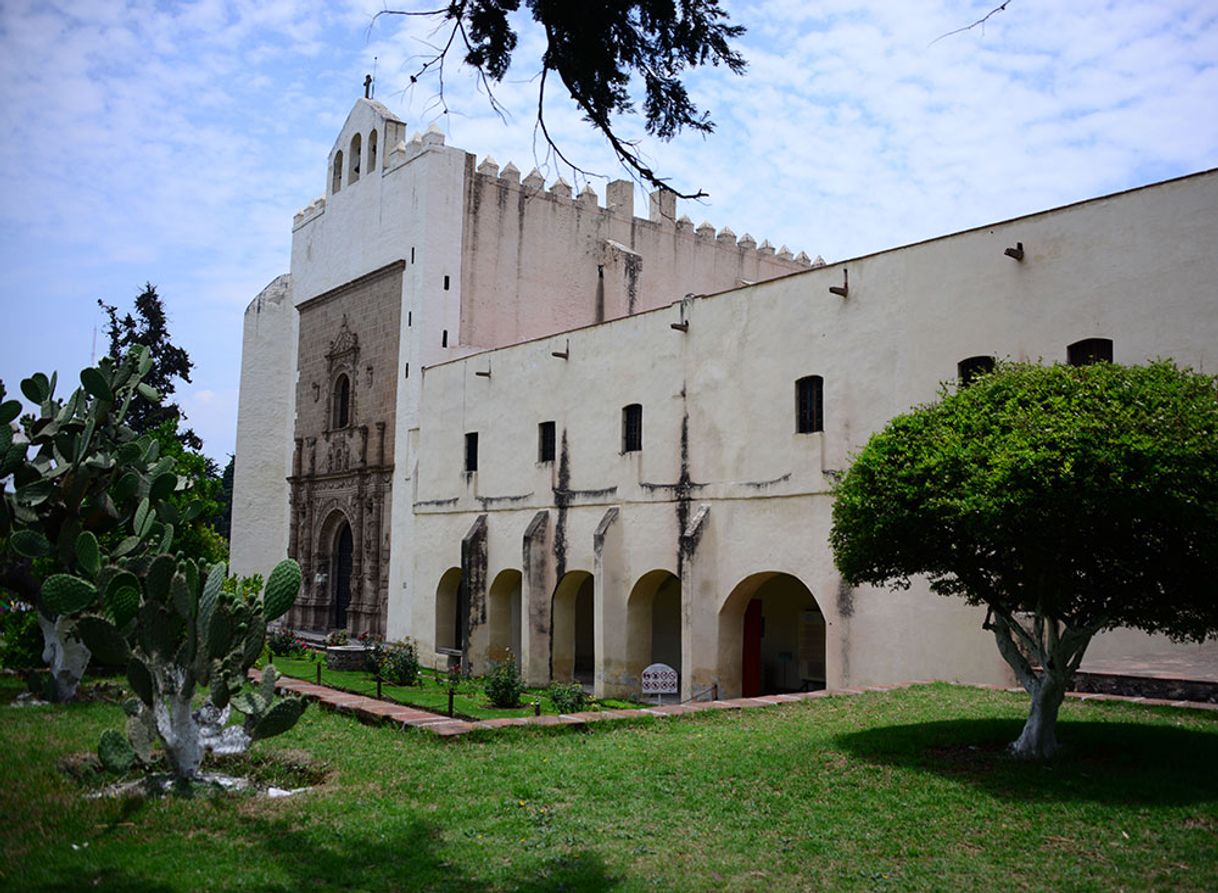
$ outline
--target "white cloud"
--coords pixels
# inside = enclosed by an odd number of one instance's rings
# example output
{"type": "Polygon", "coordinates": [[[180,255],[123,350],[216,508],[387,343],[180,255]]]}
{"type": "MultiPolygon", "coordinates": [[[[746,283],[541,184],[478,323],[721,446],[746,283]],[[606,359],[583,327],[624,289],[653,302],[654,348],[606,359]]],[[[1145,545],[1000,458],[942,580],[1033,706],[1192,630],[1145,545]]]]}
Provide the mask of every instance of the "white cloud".
{"type": "MultiPolygon", "coordinates": [[[[126,306],[146,279],[159,285],[171,314],[173,334],[196,361],[190,420],[219,459],[231,449],[243,305],[288,264],[291,214],[321,192],[330,145],[376,56],[378,97],[404,116],[411,131],[437,120],[457,146],[529,169],[537,162],[549,178],[572,175],[538,144],[534,126],[540,34],[520,12],[520,48],[496,95],[512,115],[506,126],[490,111],[474,80],[454,66],[446,79],[447,117],[436,103],[434,81],[407,88],[431,29],[420,20],[385,16],[368,28],[381,0],[324,6],[299,0],[202,0],[179,4],[9,1],[0,6],[0,166],[8,174],[0,217],[0,293],[11,322],[0,374],[10,384],[34,369],[59,367],[68,379],[88,357],[99,297],[126,306]]],[[[835,260],[1218,164],[1218,8],[1206,0],[1137,4],[1084,0],[1068,5],[1016,0],[982,28],[932,41],[992,10],[993,0],[912,4],[790,0],[730,0],[732,17],[750,28],[741,45],[751,67],[744,79],[717,68],[695,72],[689,81],[696,102],[712,111],[719,129],[707,140],[690,134],[670,144],[645,141],[646,157],[679,188],[711,190],[708,201],[684,208],[691,216],[835,260]]],[[[566,154],[588,169],[620,178],[622,169],[551,81],[546,120],[566,154]]],[[[639,121],[626,120],[627,133],[642,134],[639,121]]]]}

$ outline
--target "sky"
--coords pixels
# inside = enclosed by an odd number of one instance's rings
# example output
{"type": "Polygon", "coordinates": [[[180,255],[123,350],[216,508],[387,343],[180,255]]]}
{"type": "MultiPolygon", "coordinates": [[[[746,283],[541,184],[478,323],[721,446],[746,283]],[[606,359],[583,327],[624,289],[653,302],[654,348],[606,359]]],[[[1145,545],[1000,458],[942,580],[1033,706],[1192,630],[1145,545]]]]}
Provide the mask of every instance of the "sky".
{"type": "MultiPolygon", "coordinates": [[[[0,170],[7,172],[0,200],[0,378],[12,394],[31,372],[58,370],[67,388],[107,343],[98,299],[128,310],[145,282],[155,284],[167,308],[173,340],[188,350],[196,368],[175,394],[209,454],[223,465],[234,448],[243,309],[266,284],[289,267],[292,215],[324,192],[327,155],[368,73],[376,72],[376,96],[416,131],[437,124],[452,145],[583,187],[586,179],[548,156],[534,134],[541,37],[525,12],[514,18],[521,39],[510,70],[495,92],[508,120],[497,117],[466,68],[449,64],[441,104],[435,79],[410,80],[439,35],[427,18],[373,15],[385,5],[377,0],[200,0],[196,2],[3,0],[0,4],[0,170]]],[[[748,27],[738,46],[750,65],[742,78],[720,68],[697,69],[687,80],[693,100],[718,124],[713,135],[686,134],[667,144],[646,138],[638,118],[621,121],[626,135],[643,137],[646,157],[679,191],[710,193],[678,211],[832,262],[1218,166],[1218,5],[1211,0],[1147,2],[1012,0],[981,27],[936,39],[983,17],[997,1],[724,0],[734,22],[748,27]]],[[[550,82],[546,119],[565,155],[596,176],[587,180],[603,198],[605,179],[625,176],[608,149],[550,82]]],[[[423,10],[445,4],[411,0],[391,8],[423,10]]]]}

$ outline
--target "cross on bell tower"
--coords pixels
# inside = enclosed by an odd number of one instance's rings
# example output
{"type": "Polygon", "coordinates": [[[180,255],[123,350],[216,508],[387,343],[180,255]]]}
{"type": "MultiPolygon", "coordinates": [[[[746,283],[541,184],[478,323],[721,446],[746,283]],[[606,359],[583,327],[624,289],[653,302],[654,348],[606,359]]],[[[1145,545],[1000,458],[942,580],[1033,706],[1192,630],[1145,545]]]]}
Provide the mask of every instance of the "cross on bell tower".
{"type": "Polygon", "coordinates": [[[373,81],[372,74],[367,74],[364,80],[364,98],[369,99],[371,98],[371,88],[373,81]]]}

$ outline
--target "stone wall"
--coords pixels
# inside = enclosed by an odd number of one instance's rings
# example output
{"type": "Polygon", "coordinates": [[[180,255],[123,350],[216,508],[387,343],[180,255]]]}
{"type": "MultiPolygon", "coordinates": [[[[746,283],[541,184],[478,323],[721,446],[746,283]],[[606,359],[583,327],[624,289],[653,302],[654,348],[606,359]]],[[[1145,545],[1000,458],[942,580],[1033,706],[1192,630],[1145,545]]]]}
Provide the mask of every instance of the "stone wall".
{"type": "Polygon", "coordinates": [[[305,586],[288,623],[312,629],[341,627],[384,635],[387,609],[388,537],[394,439],[402,263],[394,263],[300,305],[295,452],[291,479],[292,527],[289,550],[302,564],[305,586]],[[339,540],[345,525],[352,536],[348,598],[337,613],[339,578],[339,540]]]}

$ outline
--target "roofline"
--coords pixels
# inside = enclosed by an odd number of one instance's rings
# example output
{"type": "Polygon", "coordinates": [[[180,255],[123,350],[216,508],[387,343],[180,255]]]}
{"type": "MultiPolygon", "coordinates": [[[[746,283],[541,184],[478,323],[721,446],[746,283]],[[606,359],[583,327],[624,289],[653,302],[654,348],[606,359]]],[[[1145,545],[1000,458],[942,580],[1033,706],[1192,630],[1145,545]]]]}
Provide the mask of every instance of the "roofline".
{"type": "MultiPolygon", "coordinates": [[[[1027,220],[1117,198],[1137,192],[1218,174],[1218,167],[1215,167],[1098,196],[965,229],[827,263],[821,266],[795,271],[747,285],[691,296],[696,299],[709,298],[766,285],[789,278],[829,270],[841,266],[997,227],[1006,226],[1027,220]]],[[[469,354],[422,367],[424,374],[430,369],[461,362],[497,351],[565,336],[604,325],[668,310],[686,299],[679,299],[664,305],[637,313],[593,323],[495,347],[484,348],[469,354]]]]}

